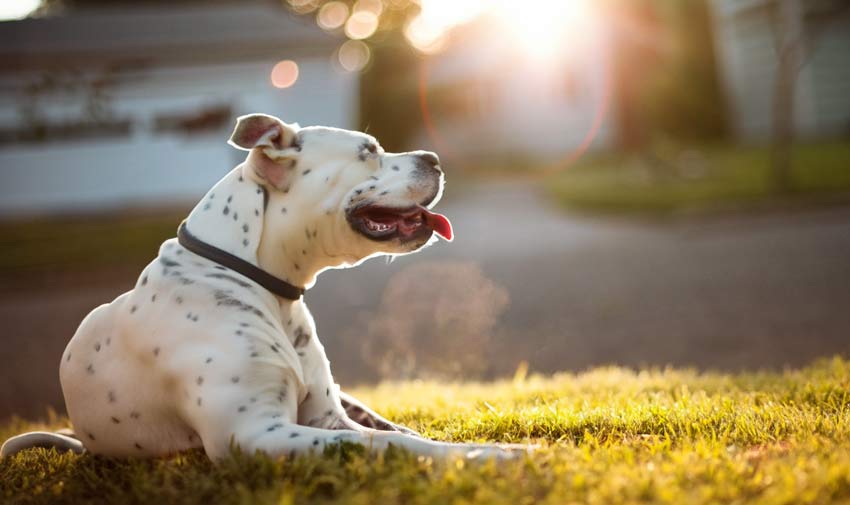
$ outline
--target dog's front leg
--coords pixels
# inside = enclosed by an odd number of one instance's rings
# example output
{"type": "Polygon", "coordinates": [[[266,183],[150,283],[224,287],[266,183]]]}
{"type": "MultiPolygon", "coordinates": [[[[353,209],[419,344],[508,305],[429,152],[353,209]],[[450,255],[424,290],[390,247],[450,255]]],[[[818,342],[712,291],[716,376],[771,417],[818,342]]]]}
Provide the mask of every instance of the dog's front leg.
{"type": "Polygon", "coordinates": [[[305,340],[303,336],[304,329],[300,327],[295,329],[296,334],[294,344],[302,365],[307,396],[298,407],[298,423],[307,426],[328,429],[357,429],[358,425],[350,420],[341,401],[338,388],[334,382],[324,348],[315,336],[305,340]]]}

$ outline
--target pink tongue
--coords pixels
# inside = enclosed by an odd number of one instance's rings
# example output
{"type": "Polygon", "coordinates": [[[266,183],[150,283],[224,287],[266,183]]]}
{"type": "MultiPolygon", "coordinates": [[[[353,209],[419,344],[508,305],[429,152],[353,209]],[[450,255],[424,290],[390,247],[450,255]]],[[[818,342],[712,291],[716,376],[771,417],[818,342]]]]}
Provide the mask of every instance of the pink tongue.
{"type": "Polygon", "coordinates": [[[443,215],[431,212],[425,209],[422,209],[427,225],[435,231],[439,235],[448,241],[452,241],[453,235],[452,227],[450,221],[443,215]]]}

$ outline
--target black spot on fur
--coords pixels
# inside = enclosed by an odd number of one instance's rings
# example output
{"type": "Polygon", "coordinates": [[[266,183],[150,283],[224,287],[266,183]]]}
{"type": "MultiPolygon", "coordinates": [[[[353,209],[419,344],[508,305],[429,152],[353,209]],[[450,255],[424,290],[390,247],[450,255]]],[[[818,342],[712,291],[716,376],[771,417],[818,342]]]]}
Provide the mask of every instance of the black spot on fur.
{"type": "Polygon", "coordinates": [[[141,280],[141,285],[143,286],[147,284],[148,280],[148,276],[146,275],[144,275],[141,280]]]}
{"type": "Polygon", "coordinates": [[[249,245],[249,241],[248,239],[244,239],[243,242],[243,246],[247,247],[249,245]]]}
{"type": "Polygon", "coordinates": [[[224,215],[228,215],[230,212],[229,206],[225,206],[222,211],[224,215]]]}
{"type": "Polygon", "coordinates": [[[116,424],[120,424],[121,420],[114,416],[110,418],[113,423],[116,424]]]}
{"type": "Polygon", "coordinates": [[[70,361],[71,359],[72,353],[69,352],[66,358],[66,362],[70,361]]]}
{"type": "Polygon", "coordinates": [[[94,364],[89,364],[86,369],[86,371],[89,373],[87,374],[93,375],[95,372],[93,365],[94,364]]]}
{"type": "Polygon", "coordinates": [[[130,310],[130,313],[135,313],[138,307],[135,305],[133,305],[130,310]]]}
{"type": "Polygon", "coordinates": [[[156,294],[153,294],[151,297],[151,302],[155,302],[156,300],[156,294]]]}
{"type": "Polygon", "coordinates": [[[309,174],[312,170],[311,169],[307,169],[302,172],[302,176],[305,176],[309,174]]]}
{"type": "Polygon", "coordinates": [[[248,233],[249,229],[249,225],[246,223],[247,224],[243,224],[242,229],[244,233],[248,233]]]}
{"type": "Polygon", "coordinates": [[[326,397],[329,396],[329,388],[326,388],[326,397]]]}
{"type": "Polygon", "coordinates": [[[284,425],[281,423],[275,423],[267,428],[267,432],[271,432],[283,427],[284,425]]]}
{"type": "Polygon", "coordinates": [[[236,376],[234,376],[231,378],[231,382],[235,384],[239,382],[240,381],[240,377],[236,376]]]}
{"type": "Polygon", "coordinates": [[[94,346],[95,351],[98,352],[101,350],[101,345],[98,341],[94,346]]]}
{"type": "Polygon", "coordinates": [[[246,411],[247,407],[245,406],[239,406],[237,410],[237,411],[241,413],[246,411]]]}
{"type": "Polygon", "coordinates": [[[314,446],[318,446],[319,444],[319,440],[318,438],[314,438],[313,443],[314,446]]]}
{"type": "Polygon", "coordinates": [[[155,347],[153,350],[153,352],[154,356],[158,356],[160,352],[160,347],[155,347]]]}
{"type": "Polygon", "coordinates": [[[260,214],[258,209],[255,209],[254,212],[255,216],[257,216],[257,218],[260,214]]]}
{"type": "Polygon", "coordinates": [[[240,182],[244,182],[244,177],[241,175],[239,175],[238,180],[240,182]]]}
{"type": "Polygon", "coordinates": [[[137,442],[135,442],[134,445],[135,448],[139,450],[143,450],[143,447],[137,442]]]}
{"type": "Polygon", "coordinates": [[[398,171],[400,170],[399,166],[395,165],[391,167],[393,171],[398,171]]]}
{"type": "Polygon", "coordinates": [[[355,194],[359,195],[362,194],[363,190],[361,189],[357,189],[355,192],[355,194]]]}
{"type": "Polygon", "coordinates": [[[233,283],[239,286],[244,288],[248,288],[252,287],[252,284],[242,280],[230,275],[221,273],[211,273],[213,274],[208,274],[204,277],[219,279],[228,281],[233,283]]]}
{"type": "Polygon", "coordinates": [[[232,198],[233,198],[231,194],[227,199],[227,203],[231,203],[232,202],[232,198]]]}
{"type": "Polygon", "coordinates": [[[234,212],[233,216],[233,220],[236,221],[238,220],[238,212],[234,212]]]}
{"type": "Polygon", "coordinates": [[[212,357],[208,357],[205,361],[206,364],[212,363],[213,359],[212,357]]]}
{"type": "Polygon", "coordinates": [[[295,331],[295,339],[293,344],[295,348],[299,348],[305,346],[309,341],[311,337],[310,332],[305,331],[302,326],[298,326],[295,331]]]}
{"type": "Polygon", "coordinates": [[[87,432],[87,436],[90,440],[94,441],[96,440],[95,436],[91,432],[87,432]]]}
{"type": "Polygon", "coordinates": [[[271,347],[270,348],[273,352],[278,353],[279,351],[277,347],[273,344],[269,346],[271,347]]]}
{"type": "Polygon", "coordinates": [[[107,337],[106,341],[106,345],[109,346],[111,343],[111,337],[107,337]]]}
{"type": "Polygon", "coordinates": [[[133,411],[128,415],[133,419],[139,419],[141,414],[135,411],[133,411]]]}
{"type": "Polygon", "coordinates": [[[116,401],[116,396],[114,392],[115,391],[109,391],[107,396],[109,404],[110,403],[115,403],[116,401]]]}
{"type": "Polygon", "coordinates": [[[370,176],[369,179],[376,181],[380,180],[379,179],[378,177],[374,176],[370,176]]]}
{"type": "Polygon", "coordinates": [[[204,211],[206,211],[210,209],[211,208],[211,204],[210,203],[206,203],[203,208],[204,211]]]}
{"type": "Polygon", "coordinates": [[[293,264],[293,265],[295,269],[296,270],[300,270],[300,266],[296,263],[293,264]]]}
{"type": "Polygon", "coordinates": [[[177,262],[168,258],[164,257],[160,257],[160,262],[166,267],[170,268],[179,266],[181,265],[177,262]]]}
{"type": "Polygon", "coordinates": [[[183,298],[179,296],[178,295],[175,299],[176,303],[178,304],[182,304],[183,302],[183,298]]]}
{"type": "Polygon", "coordinates": [[[287,213],[287,209],[286,207],[282,207],[281,209],[281,213],[285,214],[287,213]]]}
{"type": "Polygon", "coordinates": [[[196,402],[198,407],[199,405],[199,408],[202,404],[202,399],[201,397],[197,397],[197,401],[196,402]]]}
{"type": "Polygon", "coordinates": [[[369,188],[369,190],[373,190],[377,188],[376,187],[375,185],[370,185],[369,188]]]}
{"type": "Polygon", "coordinates": [[[252,352],[250,355],[250,357],[255,358],[259,356],[259,353],[257,352],[252,352]]]}
{"type": "Polygon", "coordinates": [[[199,376],[198,378],[197,376],[196,383],[199,387],[200,386],[203,384],[204,380],[205,379],[201,376],[199,376]]]}
{"type": "Polygon", "coordinates": [[[242,311],[251,313],[273,327],[274,325],[272,324],[261,310],[250,304],[244,302],[232,296],[226,292],[221,290],[216,290],[214,296],[218,306],[225,306],[234,307],[242,311]]]}

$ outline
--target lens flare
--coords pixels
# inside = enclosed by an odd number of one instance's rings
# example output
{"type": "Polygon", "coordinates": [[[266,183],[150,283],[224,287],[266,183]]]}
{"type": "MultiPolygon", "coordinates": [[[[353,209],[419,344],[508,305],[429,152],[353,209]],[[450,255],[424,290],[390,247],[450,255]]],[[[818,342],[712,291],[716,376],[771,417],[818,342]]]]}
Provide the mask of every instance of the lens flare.
{"type": "Polygon", "coordinates": [[[361,10],[353,14],[348,20],[345,25],[345,32],[348,37],[352,39],[359,40],[368,38],[374,34],[378,26],[378,16],[372,12],[361,10]]]}
{"type": "Polygon", "coordinates": [[[345,70],[349,72],[358,72],[364,69],[369,62],[371,57],[371,52],[369,48],[364,42],[357,40],[349,40],[340,47],[337,53],[337,59],[340,66],[345,70]]]}
{"type": "Polygon", "coordinates": [[[324,5],[319,11],[317,15],[317,22],[320,27],[326,30],[332,30],[340,28],[347,20],[349,13],[348,6],[342,2],[338,1],[331,1],[324,5]]]}
{"type": "Polygon", "coordinates": [[[288,88],[295,84],[299,75],[299,69],[297,64],[291,60],[284,60],[276,64],[272,69],[270,77],[272,83],[276,88],[283,89],[288,88]]]}

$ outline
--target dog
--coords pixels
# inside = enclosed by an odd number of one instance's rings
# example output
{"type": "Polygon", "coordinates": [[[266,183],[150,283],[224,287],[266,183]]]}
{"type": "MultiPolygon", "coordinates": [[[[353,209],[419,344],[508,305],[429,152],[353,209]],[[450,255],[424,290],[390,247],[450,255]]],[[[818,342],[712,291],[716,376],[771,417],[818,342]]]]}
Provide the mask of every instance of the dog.
{"type": "Polygon", "coordinates": [[[416,252],[441,238],[452,240],[452,228],[447,218],[430,210],[441,198],[445,179],[436,153],[421,151],[396,154],[386,153],[371,135],[327,127],[300,127],[263,113],[239,117],[229,144],[248,152],[247,158],[209,191],[180,226],[177,237],[163,242],[158,255],[142,272],[132,290],[91,312],[83,321],[61,357],[60,378],[67,409],[76,434],[34,432],[11,438],[1,450],[7,456],[28,447],[43,446],[115,457],[157,457],[200,447],[214,461],[228,456],[235,446],[252,453],[258,449],[274,457],[316,452],[338,443],[355,443],[377,452],[393,445],[423,456],[510,457],[526,449],[515,446],[446,443],[425,439],[409,429],[391,423],[355,399],[340,392],[302,294],[325,269],[350,267],[376,255],[402,255],[416,252]]]}

